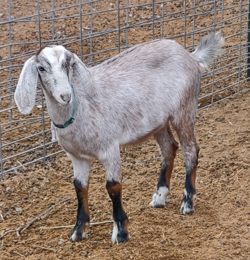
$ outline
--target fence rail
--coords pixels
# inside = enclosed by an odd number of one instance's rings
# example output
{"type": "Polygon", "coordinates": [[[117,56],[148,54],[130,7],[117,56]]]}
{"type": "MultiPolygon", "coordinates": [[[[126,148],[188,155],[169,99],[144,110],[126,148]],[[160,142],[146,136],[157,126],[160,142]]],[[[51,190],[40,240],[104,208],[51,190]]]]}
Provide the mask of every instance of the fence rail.
{"type": "Polygon", "coordinates": [[[249,4],[247,0],[168,0],[164,1],[150,0],[115,0],[111,1],[101,0],[81,0],[77,1],[67,0],[36,1],[6,0],[1,2],[0,19],[0,155],[0,174],[24,169],[29,164],[49,159],[61,152],[57,144],[51,141],[50,122],[45,106],[43,96],[39,87],[35,108],[30,116],[23,116],[19,115],[13,100],[13,95],[21,68],[25,60],[35,53],[43,46],[51,44],[62,44],[81,57],[84,62],[90,66],[97,64],[106,59],[135,44],[157,38],[169,38],[174,39],[183,45],[189,50],[193,50],[201,37],[211,31],[219,30],[223,31],[226,41],[225,53],[211,69],[203,76],[199,107],[206,107],[248,88],[247,83],[247,72],[250,76],[247,64],[250,59],[248,52],[249,48],[248,42],[249,4]]]}

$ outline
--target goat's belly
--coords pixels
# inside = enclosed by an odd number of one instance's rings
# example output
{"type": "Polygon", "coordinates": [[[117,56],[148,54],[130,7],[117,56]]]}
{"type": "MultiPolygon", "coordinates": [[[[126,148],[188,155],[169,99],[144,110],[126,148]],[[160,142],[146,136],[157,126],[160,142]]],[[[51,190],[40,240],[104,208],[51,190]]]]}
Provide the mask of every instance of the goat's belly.
{"type": "Polygon", "coordinates": [[[136,131],[132,133],[133,132],[127,132],[122,135],[120,142],[121,145],[132,144],[140,143],[144,141],[164,127],[164,125],[161,125],[147,131],[136,131]]]}
{"type": "Polygon", "coordinates": [[[121,134],[119,140],[120,138],[120,144],[128,144],[140,142],[144,141],[146,139],[157,132],[165,126],[168,120],[170,115],[165,111],[158,109],[153,109],[152,107],[151,111],[147,111],[140,120],[128,121],[124,126],[121,134]]]}

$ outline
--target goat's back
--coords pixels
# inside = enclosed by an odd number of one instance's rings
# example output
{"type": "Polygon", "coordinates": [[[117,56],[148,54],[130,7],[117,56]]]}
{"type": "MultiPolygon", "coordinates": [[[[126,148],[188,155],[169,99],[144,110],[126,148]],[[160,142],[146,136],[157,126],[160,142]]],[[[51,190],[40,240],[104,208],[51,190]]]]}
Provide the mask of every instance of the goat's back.
{"type": "Polygon", "coordinates": [[[200,70],[198,62],[180,45],[176,42],[171,40],[157,40],[150,42],[137,45],[90,69],[93,79],[93,83],[100,93],[101,100],[100,101],[102,113],[105,115],[105,122],[116,126],[115,131],[123,134],[122,143],[126,143],[130,139],[138,139],[138,136],[151,132],[165,124],[170,117],[178,117],[178,114],[182,113],[181,109],[187,104],[191,104],[186,108],[195,110],[200,76],[200,70]]]}

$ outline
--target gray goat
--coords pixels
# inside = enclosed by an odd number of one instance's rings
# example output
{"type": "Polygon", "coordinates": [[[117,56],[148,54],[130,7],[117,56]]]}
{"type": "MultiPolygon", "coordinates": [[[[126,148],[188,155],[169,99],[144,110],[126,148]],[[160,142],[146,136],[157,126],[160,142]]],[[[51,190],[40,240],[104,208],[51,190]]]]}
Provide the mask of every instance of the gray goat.
{"type": "Polygon", "coordinates": [[[142,140],[149,136],[153,135],[159,145],[163,159],[157,189],[150,204],[153,207],[165,207],[166,197],[169,191],[171,174],[178,144],[171,133],[170,124],[176,132],[183,150],[186,170],[186,177],[184,193],[180,210],[182,214],[192,213],[193,209],[193,198],[196,192],[195,187],[195,181],[199,150],[194,132],[195,117],[200,86],[201,73],[220,53],[224,40],[220,32],[215,32],[203,37],[199,45],[193,53],[189,53],[175,41],[163,39],[137,45],[96,66],[89,68],[74,54],[67,50],[62,46],[49,46],[42,49],[25,62],[15,92],[15,101],[20,112],[24,114],[30,113],[35,103],[37,83],[39,80],[45,96],[48,112],[55,127],[59,143],[72,161],[74,174],[74,184],[78,201],[77,220],[71,236],[71,241],[78,241],[86,237],[86,225],[89,221],[88,194],[90,164],[91,158],[97,158],[104,166],[106,170],[106,188],[112,201],[114,226],[113,224],[112,243],[128,241],[128,219],[122,205],[122,182],[120,151],[120,145],[132,143],[142,140]]]}

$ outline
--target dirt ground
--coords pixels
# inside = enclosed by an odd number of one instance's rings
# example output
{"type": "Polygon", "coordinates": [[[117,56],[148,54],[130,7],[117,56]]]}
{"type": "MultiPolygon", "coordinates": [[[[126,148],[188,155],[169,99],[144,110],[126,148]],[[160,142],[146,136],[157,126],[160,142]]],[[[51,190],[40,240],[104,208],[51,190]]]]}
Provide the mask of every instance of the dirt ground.
{"type": "Polygon", "coordinates": [[[249,201],[250,193],[250,166],[250,125],[249,121],[250,111],[250,91],[199,111],[196,126],[197,135],[201,149],[197,185],[198,190],[195,214],[188,216],[180,216],[179,209],[182,195],[184,179],[183,162],[179,151],[175,165],[170,195],[167,207],[163,209],[152,209],[148,205],[154,192],[160,165],[160,157],[158,149],[153,140],[136,146],[128,147],[122,151],[123,165],[123,193],[124,205],[130,220],[129,230],[130,234],[130,240],[127,244],[112,245],[111,238],[112,225],[111,221],[111,202],[105,190],[105,176],[102,166],[95,162],[93,166],[90,188],[90,202],[91,222],[95,224],[88,228],[88,239],[79,243],[72,243],[69,239],[70,230],[75,221],[76,207],[76,198],[73,186],[70,162],[63,153],[55,160],[50,162],[46,165],[37,165],[27,168],[23,173],[0,180],[0,233],[3,237],[0,241],[0,259],[138,259],[250,259],[250,205],[249,201]],[[25,226],[31,220],[35,220],[31,226],[25,226]],[[19,227],[21,237],[18,237],[16,231],[19,227]]]}
{"type": "MultiPolygon", "coordinates": [[[[196,133],[201,147],[197,184],[196,212],[190,216],[181,216],[179,211],[185,179],[182,156],[180,150],[176,159],[169,200],[166,209],[153,209],[148,206],[156,186],[161,160],[157,146],[152,139],[140,145],[128,147],[122,150],[123,170],[123,200],[130,222],[129,228],[130,240],[127,244],[112,245],[111,240],[112,225],[111,220],[111,202],[105,189],[105,174],[102,166],[97,162],[93,163],[89,195],[89,200],[92,225],[88,228],[88,238],[80,243],[70,243],[69,235],[76,216],[76,198],[73,184],[71,164],[63,152],[45,164],[36,164],[28,167],[17,174],[0,179],[0,260],[19,259],[165,259],[250,259],[250,169],[250,92],[248,91],[221,102],[209,108],[200,110],[197,117],[196,133]]],[[[117,33],[110,33],[106,38],[98,37],[93,40],[93,50],[88,49],[89,41],[84,39],[83,50],[87,60],[89,53],[103,50],[107,52],[92,57],[95,62],[111,56],[117,51],[117,33]]],[[[227,40],[227,49],[238,45],[242,39],[236,34],[239,30],[237,14],[231,8],[225,8],[222,19],[228,19],[224,29],[227,40]],[[237,18],[230,22],[232,14],[237,18]]],[[[12,24],[13,42],[34,41],[38,38],[37,24],[31,21],[30,23],[16,23],[12,24]]],[[[231,67],[230,63],[239,56],[238,49],[234,48],[227,53],[229,67],[222,71],[221,82],[217,83],[218,88],[228,86],[238,80],[238,67],[231,67]]],[[[62,41],[70,36],[75,37],[79,34],[79,21],[75,18],[68,18],[56,25],[56,33],[62,41]]],[[[93,28],[95,32],[116,27],[116,13],[95,14],[93,28]]],[[[35,2],[27,1],[14,1],[13,14],[15,19],[37,11],[35,2]]],[[[144,28],[130,28],[128,35],[129,44],[133,44],[153,38],[144,28]]],[[[176,35],[183,33],[184,21],[181,16],[178,21],[170,21],[165,25],[166,35],[176,35]]],[[[17,55],[38,49],[37,44],[16,45],[12,50],[17,57],[12,64],[20,64],[24,61],[17,55]]],[[[152,13],[144,8],[137,13],[132,8],[129,12],[129,20],[132,24],[146,20],[152,13]]],[[[202,15],[203,10],[197,9],[196,29],[203,29],[212,25],[215,20],[202,15]]],[[[52,25],[46,21],[42,21],[41,36],[43,40],[52,40],[52,25]]],[[[168,1],[166,8],[170,19],[172,13],[181,8],[182,1],[168,1]]],[[[8,43],[9,24],[0,26],[0,37],[3,43],[8,43]]],[[[0,49],[1,66],[8,65],[8,47],[0,49]]],[[[116,1],[100,1],[100,6],[96,5],[96,10],[104,10],[113,6],[116,1]]],[[[7,1],[3,1],[2,11],[2,19],[7,19],[7,1]]],[[[9,129],[6,134],[6,141],[13,140],[15,130],[9,129]]],[[[42,1],[42,12],[50,8],[52,1],[42,1]]],[[[8,154],[24,147],[23,143],[14,148],[8,147],[8,154]]],[[[8,79],[7,71],[1,71],[0,77],[2,82],[8,79]]],[[[77,13],[76,7],[62,12],[68,15],[77,13]]],[[[9,97],[3,100],[1,104],[2,108],[9,107],[9,97]]],[[[79,53],[79,43],[70,45],[70,49],[79,53]]],[[[121,31],[121,47],[125,46],[125,32],[121,31]]],[[[27,146],[37,145],[33,139],[27,139],[27,146]]],[[[225,6],[235,5],[237,1],[227,0],[225,6]]],[[[191,17],[185,26],[192,31],[191,17]]],[[[202,94],[210,93],[211,89],[202,88],[202,94]]],[[[6,88],[0,88],[0,95],[5,96],[6,88]]],[[[156,26],[155,37],[159,36],[160,29],[156,26]]],[[[1,113],[0,119],[5,120],[7,113],[1,113]]],[[[83,22],[88,25],[90,18],[84,17],[83,22]]],[[[70,0],[58,1],[58,3],[73,2],[70,0]]],[[[220,11],[216,19],[220,21],[220,11]]],[[[32,132],[37,129],[32,125],[32,132]]],[[[46,13],[42,18],[47,19],[46,13]]],[[[187,43],[191,44],[191,37],[187,43]]],[[[60,17],[60,12],[55,13],[60,17]]],[[[126,22],[121,19],[121,24],[126,22]]],[[[20,118],[19,114],[14,118],[20,118]]],[[[17,137],[21,138],[20,132],[17,137]]]]}

